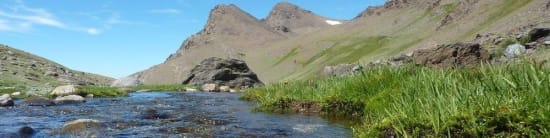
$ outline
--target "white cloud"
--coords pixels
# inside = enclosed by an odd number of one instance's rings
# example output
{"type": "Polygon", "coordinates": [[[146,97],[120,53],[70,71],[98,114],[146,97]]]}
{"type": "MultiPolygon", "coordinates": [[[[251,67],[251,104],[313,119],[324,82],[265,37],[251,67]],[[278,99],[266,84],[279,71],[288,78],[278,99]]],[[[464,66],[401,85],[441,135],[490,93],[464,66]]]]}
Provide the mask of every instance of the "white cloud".
{"type": "Polygon", "coordinates": [[[31,28],[32,26],[32,24],[28,23],[12,23],[8,21],[1,19],[0,20],[0,33],[1,31],[8,32],[16,32],[20,33],[25,32],[31,28]]]}
{"type": "Polygon", "coordinates": [[[94,28],[90,28],[86,30],[88,34],[95,35],[97,35],[101,33],[100,30],[98,30],[94,28]]]}
{"type": "Polygon", "coordinates": [[[16,32],[21,33],[26,32],[33,29],[33,27],[37,25],[44,26],[52,27],[65,30],[85,32],[86,33],[95,35],[100,33],[100,31],[96,29],[91,30],[89,29],[81,29],[84,27],[71,26],[64,23],[56,18],[54,14],[51,13],[44,9],[27,7],[22,0],[16,0],[14,5],[9,5],[9,8],[3,8],[9,10],[0,10],[0,17],[7,20],[0,20],[0,31],[11,32],[16,32]]]}
{"type": "Polygon", "coordinates": [[[7,13],[0,11],[0,16],[2,17],[9,18],[14,20],[18,20],[20,22],[25,22],[35,24],[45,25],[60,28],[64,28],[66,27],[64,24],[57,20],[51,17],[40,15],[20,15],[12,13],[7,13]]]}
{"type": "Polygon", "coordinates": [[[150,13],[167,14],[177,14],[181,13],[181,11],[177,9],[168,8],[166,9],[157,9],[149,10],[150,13]]]}

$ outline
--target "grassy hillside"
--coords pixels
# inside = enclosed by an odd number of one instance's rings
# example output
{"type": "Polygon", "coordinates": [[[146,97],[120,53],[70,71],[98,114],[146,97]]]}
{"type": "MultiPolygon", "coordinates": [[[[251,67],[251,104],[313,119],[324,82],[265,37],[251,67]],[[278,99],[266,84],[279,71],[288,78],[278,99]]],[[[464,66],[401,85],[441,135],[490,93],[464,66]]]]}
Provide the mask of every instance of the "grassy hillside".
{"type": "Polygon", "coordinates": [[[311,33],[294,37],[286,40],[273,42],[268,46],[261,49],[250,48],[245,59],[249,63],[253,70],[257,72],[262,80],[269,83],[284,80],[308,79],[317,75],[322,66],[346,63],[360,63],[365,64],[379,59],[383,59],[400,54],[408,53],[416,49],[435,46],[442,44],[473,40],[476,34],[493,33],[504,36],[510,33],[519,33],[519,28],[535,24],[540,27],[550,27],[550,20],[542,9],[546,1],[540,0],[491,0],[469,3],[462,1],[443,0],[439,5],[430,9],[417,6],[406,6],[396,9],[381,9],[379,15],[371,15],[340,26],[327,27],[311,33]]]}
{"type": "Polygon", "coordinates": [[[435,69],[413,66],[369,68],[356,75],[340,78],[324,78],[314,81],[300,81],[272,84],[265,87],[250,90],[244,94],[243,99],[260,101],[259,109],[263,111],[291,111],[296,108],[302,108],[306,105],[319,105],[321,113],[330,116],[359,117],[362,123],[353,127],[354,135],[361,137],[381,137],[394,136],[417,137],[512,137],[533,136],[537,137],[550,135],[550,84],[550,69],[539,64],[522,63],[524,64],[496,65],[485,65],[478,68],[453,70],[447,69],[435,69]]]}
{"type": "Polygon", "coordinates": [[[0,93],[24,92],[30,94],[43,94],[60,85],[71,84],[94,85],[109,85],[113,79],[111,78],[99,75],[72,70],[54,62],[20,50],[9,47],[4,45],[0,45],[0,93]]]}
{"type": "MultiPolygon", "coordinates": [[[[411,52],[417,49],[458,42],[474,40],[477,35],[493,34],[503,36],[515,35],[533,27],[550,27],[550,18],[547,0],[449,0],[427,1],[420,0],[404,1],[389,1],[385,6],[371,7],[356,18],[348,21],[341,25],[308,27],[307,31],[291,31],[287,34],[283,35],[275,31],[267,25],[234,6],[230,6],[232,10],[226,14],[211,14],[208,22],[203,30],[187,39],[179,50],[163,63],[141,72],[136,75],[144,84],[180,84],[187,76],[192,67],[208,57],[237,58],[243,59],[265,84],[285,80],[307,79],[317,76],[319,71],[323,66],[346,63],[361,63],[365,64],[373,61],[411,52]]],[[[274,21],[288,22],[286,18],[278,19],[274,21]]],[[[223,10],[223,6],[219,6],[212,11],[223,10]]],[[[308,20],[306,24],[321,22],[308,20]]],[[[296,10],[290,10],[288,14],[295,14],[296,10]]],[[[305,24],[296,24],[300,26],[305,24]]]]}

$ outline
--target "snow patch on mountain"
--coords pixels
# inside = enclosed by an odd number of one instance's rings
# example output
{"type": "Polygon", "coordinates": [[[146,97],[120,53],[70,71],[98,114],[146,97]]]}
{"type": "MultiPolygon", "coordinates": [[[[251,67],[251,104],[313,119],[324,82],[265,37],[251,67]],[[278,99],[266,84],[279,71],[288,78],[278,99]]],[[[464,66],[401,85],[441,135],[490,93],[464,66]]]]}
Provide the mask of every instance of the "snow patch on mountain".
{"type": "Polygon", "coordinates": [[[325,22],[330,25],[334,25],[332,26],[337,25],[343,24],[341,23],[343,22],[332,20],[326,20],[325,22]]]}

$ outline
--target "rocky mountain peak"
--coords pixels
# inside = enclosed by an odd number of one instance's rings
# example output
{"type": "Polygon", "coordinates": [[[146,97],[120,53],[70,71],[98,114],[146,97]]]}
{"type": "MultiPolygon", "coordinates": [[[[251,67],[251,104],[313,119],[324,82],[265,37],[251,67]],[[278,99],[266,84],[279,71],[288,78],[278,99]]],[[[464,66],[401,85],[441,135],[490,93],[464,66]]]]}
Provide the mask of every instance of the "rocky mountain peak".
{"type": "Polygon", "coordinates": [[[211,10],[207,24],[203,31],[201,33],[209,34],[218,33],[232,33],[230,32],[226,32],[230,30],[223,30],[228,27],[228,26],[255,22],[259,21],[257,19],[248,13],[244,11],[235,5],[231,4],[228,5],[222,4],[217,6],[211,10]]]}
{"type": "Polygon", "coordinates": [[[286,33],[295,32],[295,33],[299,30],[297,29],[328,26],[332,24],[327,23],[328,19],[317,15],[310,11],[301,8],[293,4],[286,2],[281,2],[274,6],[274,7],[266,19],[263,20],[265,24],[272,28],[275,32],[286,33]]]}
{"type": "Polygon", "coordinates": [[[256,18],[235,5],[231,4],[227,5],[223,4],[222,5],[218,5],[213,8],[210,13],[209,18],[204,28],[198,33],[193,35],[184,41],[178,51],[168,57],[167,61],[174,58],[181,56],[185,51],[194,47],[205,46],[215,43],[224,42],[224,47],[228,47],[233,44],[225,43],[231,41],[235,43],[257,43],[273,39],[280,37],[280,35],[275,32],[270,30],[269,27],[256,18]]]}
{"type": "Polygon", "coordinates": [[[296,5],[292,4],[293,3],[283,2],[279,2],[281,3],[277,3],[272,10],[272,12],[275,11],[292,11],[290,12],[294,11],[299,12],[303,11],[306,12],[311,12],[306,10],[305,10],[296,5]]]}
{"type": "MultiPolygon", "coordinates": [[[[388,0],[384,5],[380,6],[371,6],[357,16],[356,19],[358,18],[367,17],[365,16],[379,15],[384,12],[388,10],[396,9],[400,9],[409,7],[423,9],[431,9],[439,5],[442,0],[388,0]]],[[[464,1],[473,1],[471,0],[461,0],[464,1]]]]}

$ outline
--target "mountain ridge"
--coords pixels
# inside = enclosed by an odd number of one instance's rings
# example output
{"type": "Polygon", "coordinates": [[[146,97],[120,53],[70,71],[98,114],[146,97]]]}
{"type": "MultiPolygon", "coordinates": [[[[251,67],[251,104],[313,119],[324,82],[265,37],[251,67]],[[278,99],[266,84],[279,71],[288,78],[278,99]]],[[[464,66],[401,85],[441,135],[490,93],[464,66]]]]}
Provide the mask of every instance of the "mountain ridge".
{"type": "MultiPolygon", "coordinates": [[[[392,0],[381,6],[369,7],[355,18],[340,25],[323,25],[303,32],[292,34],[281,33],[277,26],[284,25],[290,26],[289,31],[295,30],[283,20],[268,23],[269,16],[259,21],[264,23],[257,30],[245,29],[247,31],[262,31],[275,32],[276,35],[253,35],[254,40],[238,35],[214,37],[229,37],[223,41],[211,41],[207,44],[203,43],[197,44],[191,49],[180,48],[178,56],[170,56],[169,60],[152,68],[134,75],[144,84],[178,84],[187,74],[190,67],[195,65],[204,58],[212,56],[216,57],[237,58],[245,60],[264,82],[274,82],[282,80],[308,78],[314,76],[322,66],[343,63],[365,63],[386,57],[409,52],[415,49],[462,41],[471,41],[478,34],[492,33],[504,36],[523,32],[529,28],[550,26],[546,6],[548,2],[543,0],[527,0],[523,1],[507,0],[461,0],[457,1],[449,0],[426,1],[418,0],[392,0]]],[[[305,11],[283,3],[275,6],[270,14],[279,9],[291,9],[281,11],[305,11]]],[[[202,36],[198,33],[189,39],[196,39],[213,38],[202,36]]],[[[309,25],[297,24],[298,28],[309,25]]],[[[294,24],[300,21],[289,20],[294,24]]],[[[315,18],[322,17],[313,14],[315,18]]],[[[314,23],[323,21],[319,20],[314,23]]]]}

